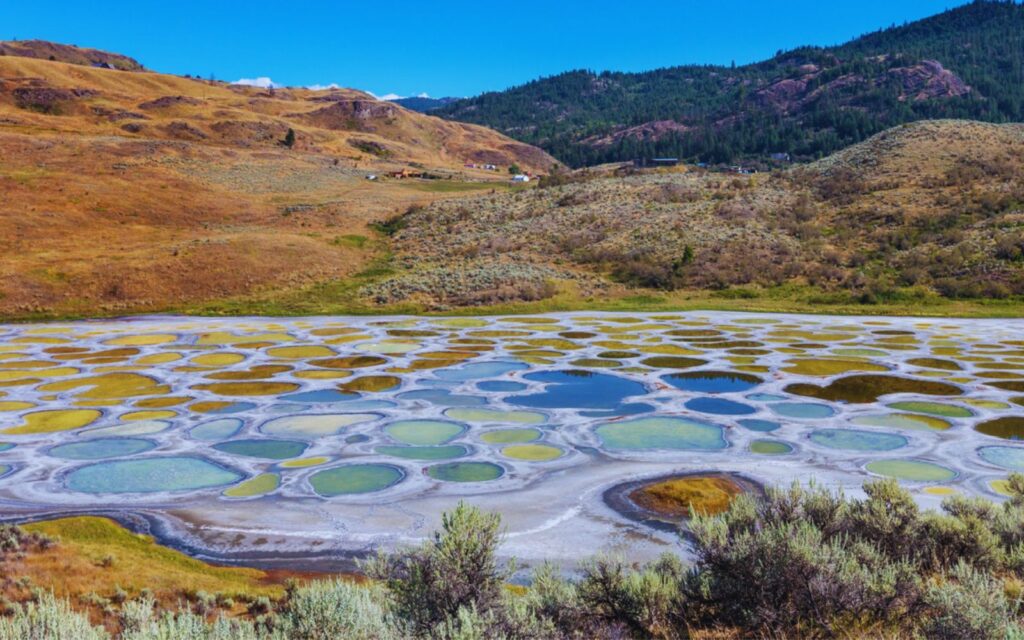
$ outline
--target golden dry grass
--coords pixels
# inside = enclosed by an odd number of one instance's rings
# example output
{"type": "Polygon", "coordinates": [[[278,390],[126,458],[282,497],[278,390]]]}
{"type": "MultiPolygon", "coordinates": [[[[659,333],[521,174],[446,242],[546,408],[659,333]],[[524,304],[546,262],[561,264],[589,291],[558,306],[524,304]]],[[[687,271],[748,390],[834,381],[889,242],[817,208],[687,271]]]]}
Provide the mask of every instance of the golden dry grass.
{"type": "Polygon", "coordinates": [[[642,507],[659,514],[671,517],[689,517],[694,512],[704,515],[717,515],[727,510],[733,499],[742,492],[742,488],[734,482],[726,478],[713,476],[688,476],[659,482],[641,487],[630,494],[630,499],[642,507]]]}
{"type": "Polygon", "coordinates": [[[164,310],[246,294],[295,288],[345,278],[365,268],[384,248],[368,224],[435,200],[505,186],[507,175],[464,168],[466,162],[502,162],[542,170],[555,163],[548,155],[487,130],[415,113],[357,91],[263,90],[147,72],[125,72],[8,55],[0,60],[0,316],[97,315],[164,310]],[[388,180],[387,172],[405,168],[451,178],[446,181],[388,180]],[[291,150],[281,143],[289,127],[298,133],[291,150]],[[377,182],[364,179],[369,172],[383,176],[377,182]]]}
{"type": "Polygon", "coordinates": [[[150,536],[135,534],[108,519],[96,517],[70,517],[24,525],[26,531],[42,533],[56,540],[57,544],[49,549],[31,552],[22,559],[9,559],[4,570],[10,576],[27,576],[36,585],[53,590],[58,596],[76,599],[83,594],[94,593],[109,597],[118,586],[134,596],[144,589],[149,589],[158,600],[172,605],[187,594],[203,591],[212,594],[254,597],[264,595],[276,598],[284,594],[284,578],[257,569],[211,565],[157,543],[150,536]]]}

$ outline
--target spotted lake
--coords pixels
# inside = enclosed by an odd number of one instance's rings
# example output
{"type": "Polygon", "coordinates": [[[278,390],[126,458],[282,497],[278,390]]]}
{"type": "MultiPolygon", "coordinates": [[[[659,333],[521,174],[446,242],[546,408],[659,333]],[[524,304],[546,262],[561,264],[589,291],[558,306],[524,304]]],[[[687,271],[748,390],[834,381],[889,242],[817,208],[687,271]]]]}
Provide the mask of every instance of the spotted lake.
{"type": "Polygon", "coordinates": [[[55,513],[98,512],[132,521],[201,556],[230,560],[350,556],[373,548],[415,542],[436,526],[440,513],[461,499],[502,512],[509,531],[503,552],[531,562],[545,559],[568,564],[600,551],[618,551],[640,560],[681,544],[677,536],[626,519],[604,502],[605,490],[624,482],[675,473],[734,472],[759,485],[810,480],[856,493],[866,478],[896,477],[927,507],[953,492],[1001,499],[1005,476],[1024,467],[1024,321],[761,315],[741,313],[617,314],[580,313],[496,318],[411,318],[209,319],[166,317],[58,324],[0,326],[0,519],[22,519],[55,513]]]}

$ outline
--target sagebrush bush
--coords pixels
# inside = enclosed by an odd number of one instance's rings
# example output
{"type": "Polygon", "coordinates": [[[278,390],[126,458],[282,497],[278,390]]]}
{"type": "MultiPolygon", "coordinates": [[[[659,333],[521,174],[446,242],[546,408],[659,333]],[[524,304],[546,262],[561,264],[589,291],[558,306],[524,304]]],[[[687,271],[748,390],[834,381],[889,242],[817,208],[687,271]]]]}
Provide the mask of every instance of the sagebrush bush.
{"type": "MultiPolygon", "coordinates": [[[[501,538],[500,518],[463,504],[443,516],[441,530],[418,548],[378,556],[364,567],[377,584],[328,581],[289,585],[285,597],[275,602],[265,598],[250,605],[248,618],[210,617],[218,598],[197,593],[174,610],[159,612],[151,595],[115,602],[97,597],[88,602],[119,613],[120,638],[130,640],[394,640],[416,638],[451,640],[563,640],[683,639],[696,630],[720,630],[727,637],[868,637],[1023,640],[1021,587],[1024,576],[1024,474],[1012,474],[1008,480],[1009,499],[1002,504],[960,496],[947,498],[940,512],[920,510],[909,493],[891,479],[864,483],[864,498],[852,498],[814,485],[767,489],[764,495],[742,494],[719,516],[696,516],[690,523],[695,561],[690,567],[671,554],[643,567],[614,558],[600,557],[584,564],[573,578],[547,564],[536,569],[528,587],[509,588],[512,566],[502,566],[496,557],[501,538]]],[[[100,640],[110,636],[65,602],[43,593],[0,618],[0,638],[15,640],[100,640]]]]}
{"type": "Polygon", "coordinates": [[[986,573],[975,569],[966,563],[959,563],[947,574],[937,579],[926,589],[923,598],[930,611],[923,621],[922,630],[925,637],[936,640],[1003,640],[1007,638],[1024,636],[1024,631],[1014,619],[1012,608],[1005,595],[1002,583],[986,573]]]}
{"type": "Polygon", "coordinates": [[[666,554],[658,562],[638,570],[630,567],[620,560],[600,558],[584,566],[582,578],[576,587],[579,599],[589,616],[596,616],[605,623],[636,637],[685,638],[685,599],[681,589],[685,570],[678,558],[666,554]]]}
{"type": "Polygon", "coordinates": [[[418,548],[391,554],[381,554],[365,566],[367,574],[384,585],[392,596],[396,615],[410,624],[416,633],[426,633],[456,616],[460,609],[471,608],[483,616],[501,607],[503,586],[508,574],[499,570],[496,552],[501,533],[500,517],[495,514],[486,514],[461,502],[454,511],[443,515],[441,530],[435,533],[433,538],[418,548]]]}
{"type": "Polygon", "coordinates": [[[320,581],[294,590],[287,599],[285,605],[276,617],[275,626],[289,638],[297,640],[332,640],[336,638],[345,638],[351,640],[386,640],[400,637],[397,631],[400,623],[389,618],[385,609],[386,599],[377,587],[367,587],[343,581],[320,581]]]}
{"type": "Polygon", "coordinates": [[[59,600],[51,594],[44,594],[36,601],[32,601],[15,606],[12,615],[0,618],[0,639],[9,640],[106,640],[110,637],[103,628],[92,626],[87,616],[74,611],[66,600],[59,600]]]}

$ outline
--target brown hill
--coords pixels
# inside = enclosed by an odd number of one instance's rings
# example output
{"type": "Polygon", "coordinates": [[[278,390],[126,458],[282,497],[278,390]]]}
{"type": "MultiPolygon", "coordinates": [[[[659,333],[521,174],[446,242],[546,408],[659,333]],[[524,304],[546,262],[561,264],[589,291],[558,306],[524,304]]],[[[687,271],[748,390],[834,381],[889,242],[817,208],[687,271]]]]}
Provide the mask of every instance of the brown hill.
{"type": "Polygon", "coordinates": [[[136,60],[127,56],[93,49],[38,40],[28,40],[26,41],[0,41],[0,55],[26,57],[61,62],[78,65],[112,68],[120,70],[135,71],[140,71],[145,68],[136,60]]]}
{"type": "Polygon", "coordinates": [[[354,90],[257,89],[141,71],[128,72],[90,66],[90,51],[53,45],[69,63],[39,59],[48,49],[34,43],[30,57],[0,55],[0,290],[0,315],[166,310],[197,302],[272,290],[290,290],[335,280],[362,270],[375,254],[375,235],[367,226],[412,206],[479,190],[508,187],[507,174],[464,166],[486,162],[544,172],[557,163],[546,153],[478,126],[458,124],[413,112],[354,90]],[[389,173],[403,171],[440,179],[388,179],[389,173]],[[293,147],[283,144],[289,128],[296,133],[293,147]]]}

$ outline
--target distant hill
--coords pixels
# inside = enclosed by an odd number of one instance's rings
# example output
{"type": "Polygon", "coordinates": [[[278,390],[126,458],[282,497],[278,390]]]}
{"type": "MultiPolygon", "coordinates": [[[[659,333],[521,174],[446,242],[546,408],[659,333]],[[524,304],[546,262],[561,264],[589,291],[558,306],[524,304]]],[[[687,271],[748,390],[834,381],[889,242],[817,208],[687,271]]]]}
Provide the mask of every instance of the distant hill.
{"type": "Polygon", "coordinates": [[[419,97],[408,97],[395,99],[391,101],[413,111],[422,112],[430,112],[455,102],[460,98],[449,97],[441,98],[419,97]]]}
{"type": "Polygon", "coordinates": [[[574,71],[534,81],[522,86],[453,103],[434,112],[446,118],[487,125],[520,140],[541,146],[564,162],[577,166],[655,156],[675,156],[713,163],[763,160],[772,153],[787,153],[797,160],[816,159],[897,124],[932,118],[966,118],[993,122],[1024,121],[1024,7],[1012,1],[979,0],[927,19],[879,31],[835,47],[806,47],[778,54],[768,61],[739,67],[683,66],[638,73],[574,71]]]}
{"type": "Polygon", "coordinates": [[[453,122],[414,112],[355,90],[262,89],[136,70],[130,72],[107,68],[106,64],[134,69],[127,57],[45,43],[8,43],[0,60],[0,273],[0,316],[164,310],[258,292],[292,292],[359,273],[374,256],[379,244],[373,225],[417,204],[507,186],[508,175],[465,167],[469,164],[517,165],[545,173],[556,161],[541,150],[479,126],[453,122]],[[421,180],[389,178],[401,172],[427,176],[421,180]],[[50,61],[48,51],[71,62],[50,61]]]}
{"type": "Polygon", "coordinates": [[[124,55],[97,50],[39,40],[27,40],[23,41],[0,41],[0,55],[27,57],[78,65],[115,68],[119,70],[140,71],[144,69],[143,65],[133,58],[124,55]]]}

